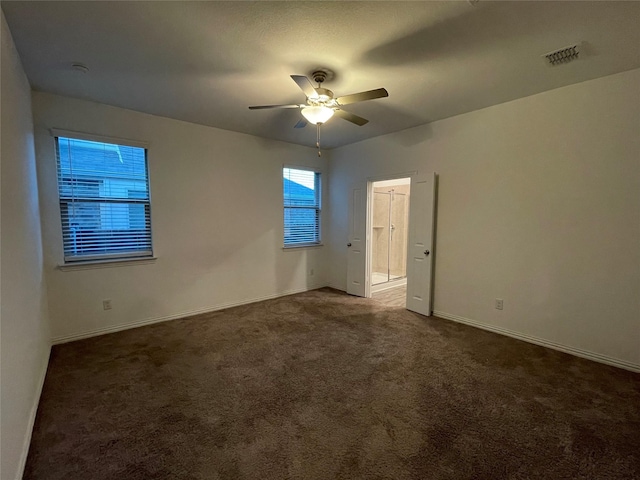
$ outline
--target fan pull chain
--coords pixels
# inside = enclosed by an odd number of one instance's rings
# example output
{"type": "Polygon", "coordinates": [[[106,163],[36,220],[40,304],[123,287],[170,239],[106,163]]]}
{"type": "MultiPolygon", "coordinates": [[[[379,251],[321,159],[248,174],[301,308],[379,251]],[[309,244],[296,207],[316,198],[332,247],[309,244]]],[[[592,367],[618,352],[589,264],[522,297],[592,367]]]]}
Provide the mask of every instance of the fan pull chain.
{"type": "Polygon", "coordinates": [[[318,123],[317,126],[317,140],[316,145],[318,149],[318,156],[321,157],[320,142],[320,129],[321,123],[318,123]]]}

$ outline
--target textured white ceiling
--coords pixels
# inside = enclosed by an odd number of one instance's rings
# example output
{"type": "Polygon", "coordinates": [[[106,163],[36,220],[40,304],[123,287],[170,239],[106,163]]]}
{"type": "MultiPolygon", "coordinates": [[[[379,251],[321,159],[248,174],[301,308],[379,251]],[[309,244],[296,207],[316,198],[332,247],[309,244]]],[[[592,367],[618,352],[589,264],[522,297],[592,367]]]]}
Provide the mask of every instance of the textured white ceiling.
{"type": "Polygon", "coordinates": [[[324,84],[338,96],[381,87],[387,88],[390,97],[347,106],[344,108],[371,121],[360,128],[336,117],[322,127],[323,148],[331,148],[582,81],[640,67],[640,2],[551,2],[489,2],[482,0],[473,5],[467,2],[240,2],[112,2],[2,1],[2,7],[33,89],[91,100],[130,109],[309,146],[315,145],[315,128],[293,129],[300,116],[299,110],[248,110],[248,105],[303,103],[305,97],[288,75],[309,74],[318,67],[333,69],[336,78],[324,84]],[[580,60],[558,67],[548,67],[542,59],[544,53],[577,43],[581,46],[580,60]],[[82,62],[90,68],[89,74],[81,74],[70,67],[72,62],[82,62]]]}

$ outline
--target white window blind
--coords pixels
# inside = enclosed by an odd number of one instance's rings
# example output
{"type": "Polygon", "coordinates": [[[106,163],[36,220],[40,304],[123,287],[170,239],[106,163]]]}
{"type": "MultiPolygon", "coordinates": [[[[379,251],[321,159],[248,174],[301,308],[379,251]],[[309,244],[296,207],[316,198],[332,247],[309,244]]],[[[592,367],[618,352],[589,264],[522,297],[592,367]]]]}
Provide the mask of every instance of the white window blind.
{"type": "Polygon", "coordinates": [[[320,214],[321,210],[320,181],[320,173],[312,171],[285,167],[283,171],[284,217],[284,246],[293,246],[315,245],[320,243],[320,214]]]}
{"type": "Polygon", "coordinates": [[[146,152],[144,148],[70,138],[59,136],[56,140],[56,147],[59,195],[65,262],[152,256],[149,185],[146,152]]]}

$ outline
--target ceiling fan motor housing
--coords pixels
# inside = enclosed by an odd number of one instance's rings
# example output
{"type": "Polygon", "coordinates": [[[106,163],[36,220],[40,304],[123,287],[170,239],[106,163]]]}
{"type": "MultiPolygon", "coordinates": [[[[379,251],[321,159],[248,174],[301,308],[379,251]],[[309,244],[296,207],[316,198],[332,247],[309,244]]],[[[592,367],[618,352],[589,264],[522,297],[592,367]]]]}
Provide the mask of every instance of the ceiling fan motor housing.
{"type": "Polygon", "coordinates": [[[318,95],[317,100],[318,100],[322,102],[327,102],[332,99],[333,99],[334,95],[332,91],[324,88],[319,87],[315,89],[318,95]]]}

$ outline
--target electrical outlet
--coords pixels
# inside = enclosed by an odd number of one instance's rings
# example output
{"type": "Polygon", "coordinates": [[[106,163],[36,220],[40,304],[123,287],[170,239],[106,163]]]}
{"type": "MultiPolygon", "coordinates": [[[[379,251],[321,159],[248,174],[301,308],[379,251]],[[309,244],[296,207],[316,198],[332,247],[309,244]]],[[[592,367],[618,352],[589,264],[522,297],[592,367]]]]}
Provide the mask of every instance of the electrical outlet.
{"type": "Polygon", "coordinates": [[[111,299],[106,299],[102,301],[103,306],[103,310],[108,310],[112,309],[112,306],[111,299]]]}
{"type": "Polygon", "coordinates": [[[503,299],[495,299],[495,308],[499,310],[503,310],[503,299]]]}

